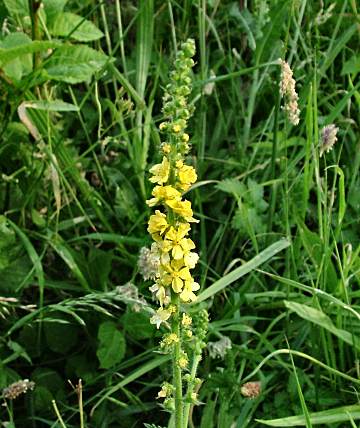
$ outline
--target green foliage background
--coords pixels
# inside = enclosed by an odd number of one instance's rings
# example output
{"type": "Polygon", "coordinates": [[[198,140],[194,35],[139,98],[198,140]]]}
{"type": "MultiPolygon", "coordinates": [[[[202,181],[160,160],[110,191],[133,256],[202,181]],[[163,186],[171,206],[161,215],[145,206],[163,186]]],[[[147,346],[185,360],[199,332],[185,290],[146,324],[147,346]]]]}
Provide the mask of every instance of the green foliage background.
{"type": "Polygon", "coordinates": [[[248,273],[210,291],[198,305],[209,309],[211,318],[209,342],[228,335],[233,345],[224,358],[212,359],[206,351],[198,373],[204,381],[198,395],[202,404],[193,410],[193,426],[202,428],[259,427],[262,420],[277,419],[271,426],[356,426],[354,420],[360,419],[358,354],[360,347],[359,283],[360,261],[359,197],[360,19],[355,0],[332,2],[276,0],[239,1],[201,0],[195,1],[43,0],[37,12],[37,1],[5,0],[0,4],[0,188],[0,330],[0,389],[25,377],[37,383],[35,389],[0,411],[0,420],[10,427],[59,427],[50,401],[55,399],[68,428],[80,426],[76,392],[68,383],[83,380],[86,427],[141,427],[145,422],[166,426],[168,417],[155,399],[160,383],[171,375],[167,357],[156,352],[160,333],[148,322],[151,309],[150,281],[144,281],[138,271],[137,259],[140,248],[151,243],[146,231],[149,166],[158,161],[161,99],[177,44],[188,37],[196,39],[197,51],[192,102],[196,108],[190,130],[193,159],[200,179],[190,193],[197,218],[201,220],[194,233],[201,259],[196,275],[202,291],[260,253],[248,273]],[[279,57],[288,59],[296,77],[301,119],[297,128],[289,125],[281,108],[278,92],[279,57]],[[331,122],[339,126],[338,141],[331,153],[319,158],[320,129],[331,122]],[[251,401],[240,394],[241,385],[248,380],[261,380],[262,393],[251,401]],[[261,251],[286,237],[292,243],[274,252],[269,260],[261,251]],[[281,419],[298,414],[298,419],[281,419]]]}

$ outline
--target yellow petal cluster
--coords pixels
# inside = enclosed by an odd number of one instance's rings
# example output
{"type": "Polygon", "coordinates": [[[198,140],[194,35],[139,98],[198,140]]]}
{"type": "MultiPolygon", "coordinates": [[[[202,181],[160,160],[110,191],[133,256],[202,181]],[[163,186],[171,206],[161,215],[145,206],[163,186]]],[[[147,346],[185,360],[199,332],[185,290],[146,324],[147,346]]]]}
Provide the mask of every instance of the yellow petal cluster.
{"type": "Polygon", "coordinates": [[[198,254],[194,251],[195,245],[189,235],[191,228],[190,223],[199,222],[194,217],[191,202],[184,198],[184,192],[187,192],[197,179],[195,168],[187,163],[185,158],[190,148],[189,141],[190,137],[185,131],[187,127],[187,121],[192,112],[192,107],[187,105],[187,97],[191,91],[191,67],[195,64],[191,58],[194,53],[194,42],[190,40],[183,45],[183,51],[179,52],[178,59],[175,63],[175,70],[172,74],[172,80],[167,86],[167,91],[164,96],[164,103],[163,112],[165,120],[159,126],[160,132],[166,134],[166,140],[161,145],[161,151],[162,161],[150,168],[150,182],[155,185],[151,193],[152,197],[147,202],[148,207],[157,207],[155,213],[149,217],[148,229],[160,252],[160,261],[155,283],[150,289],[159,302],[160,307],[150,321],[158,327],[172,316],[171,306],[178,305],[179,300],[183,302],[193,302],[196,298],[195,292],[201,287],[194,280],[190,271],[194,268],[199,258],[198,254]]]}

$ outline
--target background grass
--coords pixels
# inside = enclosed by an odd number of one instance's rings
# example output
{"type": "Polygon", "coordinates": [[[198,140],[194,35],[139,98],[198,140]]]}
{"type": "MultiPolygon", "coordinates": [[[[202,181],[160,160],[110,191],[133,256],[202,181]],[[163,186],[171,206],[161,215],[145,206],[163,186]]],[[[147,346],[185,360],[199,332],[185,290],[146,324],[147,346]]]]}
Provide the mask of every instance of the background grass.
{"type": "MultiPolygon", "coordinates": [[[[255,266],[244,276],[237,276],[198,303],[209,309],[211,321],[208,339],[211,343],[227,335],[233,345],[223,358],[211,358],[206,351],[198,373],[204,381],[198,395],[202,404],[193,410],[192,426],[204,428],[263,427],[257,420],[280,419],[272,426],[315,425],[336,427],[355,426],[360,416],[359,391],[359,274],[360,270],[359,193],[359,16],[355,0],[329,2],[260,0],[254,1],[97,1],[90,0],[44,1],[44,8],[34,15],[25,0],[5,0],[0,6],[1,37],[0,44],[0,163],[1,167],[0,218],[0,311],[2,315],[0,349],[0,388],[26,377],[36,382],[36,390],[8,404],[14,427],[59,427],[50,400],[55,399],[67,427],[80,426],[76,393],[67,382],[83,379],[84,418],[88,427],[141,427],[144,422],[166,426],[168,418],[155,399],[160,383],[171,374],[167,357],[155,352],[160,335],[149,323],[150,284],[137,272],[138,249],[151,243],[146,230],[149,167],[158,161],[161,97],[178,43],[193,36],[197,46],[192,102],[196,109],[191,123],[192,159],[200,179],[190,193],[199,222],[193,235],[202,257],[196,274],[203,291],[275,243],[285,237],[292,243],[255,266]],[[301,116],[300,125],[292,128],[280,106],[278,57],[288,59],[296,78],[301,116]],[[335,150],[319,158],[320,129],[331,122],[340,128],[335,150]],[[261,380],[263,392],[253,401],[240,395],[241,385],[248,380],[261,380]],[[28,41],[17,42],[18,33],[27,33],[28,41]],[[61,15],[62,9],[83,18],[61,15]],[[299,414],[298,420],[281,419],[299,414]]],[[[0,413],[3,423],[11,419],[5,407],[0,413]]]]}

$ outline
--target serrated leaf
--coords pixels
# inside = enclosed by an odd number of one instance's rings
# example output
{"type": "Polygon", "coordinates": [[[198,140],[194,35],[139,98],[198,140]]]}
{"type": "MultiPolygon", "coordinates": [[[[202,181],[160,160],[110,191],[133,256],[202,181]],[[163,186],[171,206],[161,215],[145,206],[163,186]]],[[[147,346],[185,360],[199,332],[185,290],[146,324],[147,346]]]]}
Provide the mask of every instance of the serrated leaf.
{"type": "Polygon", "coordinates": [[[216,185],[217,189],[221,190],[221,191],[235,195],[240,196],[245,193],[246,189],[245,185],[236,178],[231,178],[223,180],[216,185]]]}
{"type": "Polygon", "coordinates": [[[45,12],[48,26],[51,26],[52,23],[58,14],[62,12],[68,0],[43,0],[42,3],[44,7],[45,12]]]}
{"type": "Polygon", "coordinates": [[[79,83],[90,80],[93,74],[101,70],[108,60],[108,57],[104,54],[89,47],[84,45],[64,45],[56,50],[45,66],[44,75],[47,78],[51,80],[55,80],[73,84],[79,83]]]}
{"type": "Polygon", "coordinates": [[[6,39],[3,40],[0,44],[0,66],[2,67],[6,64],[17,59],[21,56],[43,51],[44,51],[62,46],[62,43],[58,41],[32,41],[23,33],[14,33],[6,37],[13,40],[17,38],[18,43],[13,43],[11,47],[9,43],[5,43],[6,39]]]}
{"type": "Polygon", "coordinates": [[[100,343],[96,354],[99,360],[100,364],[100,368],[108,369],[119,363],[123,358],[125,354],[126,345],[124,336],[118,329],[116,324],[110,321],[106,321],[101,324],[99,328],[98,337],[100,343]]]}
{"type": "MultiPolygon", "coordinates": [[[[2,67],[6,75],[10,78],[17,81],[21,80],[22,76],[28,74],[32,71],[32,57],[29,53],[25,54],[19,55],[11,61],[7,62],[8,63],[2,67]]],[[[21,32],[18,32],[7,35],[0,43],[0,62],[1,60],[1,51],[3,50],[8,51],[18,47],[31,44],[31,40],[26,34],[21,32]]]]}
{"type": "Polygon", "coordinates": [[[76,14],[68,12],[60,12],[56,17],[50,30],[51,34],[55,36],[65,37],[69,37],[76,40],[83,42],[87,42],[97,40],[104,36],[103,32],[96,27],[91,21],[87,20],[80,16],[76,14]]]}

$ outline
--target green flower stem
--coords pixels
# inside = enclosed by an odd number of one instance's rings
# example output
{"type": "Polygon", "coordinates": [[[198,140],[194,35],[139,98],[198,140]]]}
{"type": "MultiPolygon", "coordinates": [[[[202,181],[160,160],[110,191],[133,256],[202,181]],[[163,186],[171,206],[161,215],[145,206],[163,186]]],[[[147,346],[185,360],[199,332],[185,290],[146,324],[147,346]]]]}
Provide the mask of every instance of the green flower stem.
{"type": "MultiPolygon", "coordinates": [[[[188,399],[192,396],[191,395],[194,391],[196,374],[197,372],[198,366],[201,360],[201,352],[196,352],[193,359],[191,370],[191,376],[192,382],[189,382],[186,395],[188,399]]],[[[183,428],[187,428],[188,424],[191,406],[191,402],[187,402],[184,406],[184,413],[183,428]]]]}
{"type": "Polygon", "coordinates": [[[181,369],[179,365],[179,361],[181,352],[181,342],[180,319],[180,310],[179,297],[177,296],[176,300],[176,304],[177,310],[173,317],[172,326],[172,332],[176,334],[179,339],[178,343],[175,343],[173,355],[173,379],[175,391],[175,428],[183,428],[183,407],[182,384],[182,376],[181,369]]]}

